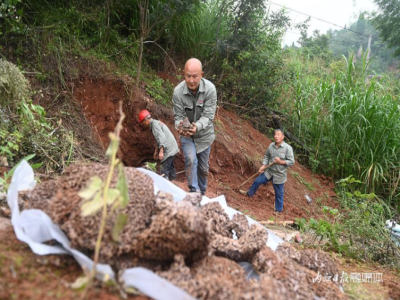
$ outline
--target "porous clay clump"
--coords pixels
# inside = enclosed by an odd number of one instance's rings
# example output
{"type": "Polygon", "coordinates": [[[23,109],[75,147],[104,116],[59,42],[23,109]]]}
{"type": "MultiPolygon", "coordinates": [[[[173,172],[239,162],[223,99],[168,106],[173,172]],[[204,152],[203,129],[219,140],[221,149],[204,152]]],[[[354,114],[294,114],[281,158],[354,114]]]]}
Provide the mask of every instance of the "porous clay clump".
{"type": "MultiPolygon", "coordinates": [[[[32,191],[25,194],[26,207],[41,209],[48,214],[54,223],[58,224],[67,235],[71,242],[71,246],[83,251],[94,250],[101,221],[101,211],[91,216],[83,217],[81,213],[81,206],[84,201],[77,193],[87,185],[91,177],[98,176],[104,180],[108,171],[108,166],[97,164],[82,164],[72,166],[67,168],[63,176],[55,181],[48,181],[41,184],[32,191]]],[[[125,168],[126,177],[128,182],[130,199],[128,206],[122,210],[111,212],[110,217],[106,225],[105,233],[101,247],[101,255],[105,258],[111,258],[112,256],[132,252],[134,244],[131,242],[149,225],[154,207],[154,198],[153,180],[148,176],[140,172],[133,168],[125,168]],[[114,225],[114,221],[117,213],[124,213],[128,215],[128,222],[120,235],[122,241],[118,244],[111,240],[111,231],[114,225]]],[[[117,174],[114,174],[110,187],[115,187],[117,180],[117,174]]]]}

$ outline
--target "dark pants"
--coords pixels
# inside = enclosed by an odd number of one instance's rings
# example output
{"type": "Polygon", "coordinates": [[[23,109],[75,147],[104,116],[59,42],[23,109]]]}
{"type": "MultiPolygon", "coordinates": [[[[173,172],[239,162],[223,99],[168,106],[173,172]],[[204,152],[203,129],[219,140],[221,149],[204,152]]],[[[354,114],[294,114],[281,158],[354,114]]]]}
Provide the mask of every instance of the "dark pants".
{"type": "Polygon", "coordinates": [[[175,156],[171,156],[169,157],[161,163],[161,174],[164,174],[164,177],[168,180],[174,180],[176,177],[176,173],[174,165],[175,156]]]}
{"type": "MultiPolygon", "coordinates": [[[[275,192],[275,210],[279,212],[283,211],[284,191],[284,183],[282,184],[273,184],[273,185],[275,192]]],[[[268,183],[270,181],[272,181],[273,177],[272,177],[268,180],[265,175],[266,174],[262,173],[255,180],[247,193],[250,197],[254,196],[260,185],[264,185],[268,183]]]]}

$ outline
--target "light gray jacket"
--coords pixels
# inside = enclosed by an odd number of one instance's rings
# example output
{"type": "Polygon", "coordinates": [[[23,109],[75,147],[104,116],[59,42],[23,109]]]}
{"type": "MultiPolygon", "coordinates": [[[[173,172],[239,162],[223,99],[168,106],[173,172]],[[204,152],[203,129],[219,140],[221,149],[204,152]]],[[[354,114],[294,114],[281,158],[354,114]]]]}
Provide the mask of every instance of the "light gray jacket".
{"type": "Polygon", "coordinates": [[[265,176],[269,179],[273,176],[273,184],[281,184],[287,182],[287,168],[291,166],[295,163],[293,151],[292,147],[284,142],[277,148],[275,146],[275,142],[272,142],[268,148],[264,156],[263,165],[267,165],[273,162],[276,157],[278,157],[286,162],[286,165],[273,164],[271,167],[267,168],[264,172],[265,176]]]}
{"type": "Polygon", "coordinates": [[[167,125],[160,121],[152,119],[150,122],[150,127],[155,138],[157,145],[159,149],[162,147],[164,148],[164,157],[161,163],[165,161],[168,157],[170,157],[179,153],[179,149],[176,141],[175,138],[172,133],[167,126],[167,125]]]}
{"type": "Polygon", "coordinates": [[[213,122],[215,114],[217,102],[217,93],[214,84],[206,79],[202,78],[200,82],[199,89],[195,97],[190,92],[185,81],[182,82],[175,87],[173,95],[173,109],[175,116],[175,126],[177,129],[179,124],[186,116],[191,123],[195,122],[197,128],[197,132],[192,137],[195,144],[197,153],[201,153],[211,145],[215,138],[213,122]]]}

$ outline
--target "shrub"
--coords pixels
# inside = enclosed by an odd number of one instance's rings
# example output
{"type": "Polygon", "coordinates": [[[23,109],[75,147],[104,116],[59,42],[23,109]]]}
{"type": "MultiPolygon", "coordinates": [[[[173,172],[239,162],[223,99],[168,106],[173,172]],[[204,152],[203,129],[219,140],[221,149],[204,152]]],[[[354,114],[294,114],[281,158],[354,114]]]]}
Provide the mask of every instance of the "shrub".
{"type": "Polygon", "coordinates": [[[47,118],[44,108],[39,105],[33,104],[30,98],[31,94],[28,82],[18,68],[8,61],[0,60],[0,116],[2,120],[0,127],[0,156],[6,157],[9,162],[14,164],[26,155],[36,153],[35,159],[41,161],[46,161],[45,167],[52,170],[62,169],[67,162],[63,161],[68,155],[68,151],[71,150],[71,144],[68,143],[71,139],[63,128],[53,125],[51,120],[47,118]]]}

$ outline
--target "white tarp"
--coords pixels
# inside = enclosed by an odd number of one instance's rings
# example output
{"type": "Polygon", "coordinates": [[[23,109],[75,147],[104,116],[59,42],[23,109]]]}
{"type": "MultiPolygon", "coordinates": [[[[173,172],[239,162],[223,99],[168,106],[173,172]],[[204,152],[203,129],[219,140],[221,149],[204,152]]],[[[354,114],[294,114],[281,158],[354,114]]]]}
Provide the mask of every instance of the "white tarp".
{"type": "Polygon", "coordinates": [[[387,220],[386,223],[386,227],[388,231],[389,231],[391,235],[391,239],[393,240],[396,245],[400,247],[400,224],[398,224],[393,220],[387,220]]]}
{"type": "MultiPolygon", "coordinates": [[[[40,210],[34,209],[25,210],[20,213],[18,203],[18,191],[29,190],[34,188],[36,183],[34,179],[34,174],[32,169],[26,161],[22,161],[15,171],[7,195],[7,201],[12,213],[12,222],[16,236],[21,241],[27,243],[34,253],[39,255],[56,254],[72,254],[83,269],[90,270],[93,266],[93,261],[82,253],[70,247],[70,242],[66,236],[56,224],[54,224],[47,214],[40,210]],[[55,246],[43,244],[52,240],[56,241],[60,244],[55,246]]],[[[143,268],[132,268],[127,270],[121,275],[125,285],[136,288],[144,294],[157,300],[179,300],[194,299],[193,297],[151,271],[143,268]]],[[[138,170],[152,177],[154,184],[155,193],[160,190],[172,193],[175,201],[180,201],[185,197],[186,192],[153,172],[140,168],[138,170]]],[[[228,206],[223,195],[213,199],[203,197],[201,204],[202,205],[212,201],[218,201],[231,219],[235,213],[239,212],[228,206]]],[[[96,275],[100,280],[106,276],[111,279],[115,279],[115,275],[110,265],[98,264],[96,268],[96,275]]],[[[273,250],[284,241],[268,230],[268,236],[267,245],[273,250]]],[[[250,225],[258,222],[248,217],[247,216],[250,225]]]]}

